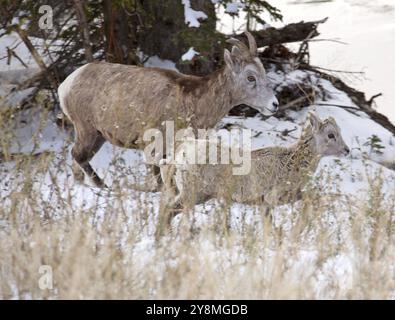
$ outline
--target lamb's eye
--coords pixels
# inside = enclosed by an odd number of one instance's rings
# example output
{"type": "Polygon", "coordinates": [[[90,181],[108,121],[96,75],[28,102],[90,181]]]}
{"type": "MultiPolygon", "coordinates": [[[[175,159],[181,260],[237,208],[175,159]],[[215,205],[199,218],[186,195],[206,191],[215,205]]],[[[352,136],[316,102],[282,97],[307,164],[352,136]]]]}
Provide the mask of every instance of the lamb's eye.
{"type": "Polygon", "coordinates": [[[256,80],[254,76],[248,76],[247,79],[249,82],[255,82],[256,80]]]}
{"type": "Polygon", "coordinates": [[[331,134],[328,134],[328,138],[331,139],[335,139],[335,135],[333,133],[329,133],[331,134]]]}

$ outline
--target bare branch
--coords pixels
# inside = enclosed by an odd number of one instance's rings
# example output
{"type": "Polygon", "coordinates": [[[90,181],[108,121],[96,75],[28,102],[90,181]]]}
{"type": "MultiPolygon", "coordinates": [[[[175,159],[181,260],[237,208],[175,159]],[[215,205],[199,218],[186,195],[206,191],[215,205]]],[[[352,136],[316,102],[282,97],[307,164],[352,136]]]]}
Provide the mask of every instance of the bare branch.
{"type": "Polygon", "coordinates": [[[29,68],[28,67],[24,61],[16,54],[16,52],[8,47],[7,46],[7,51],[8,59],[7,64],[10,64],[11,56],[15,57],[25,68],[29,68]]]}
{"type": "Polygon", "coordinates": [[[368,101],[368,102],[371,106],[372,104],[376,98],[377,98],[383,95],[382,93],[380,93],[373,95],[368,101]]]}
{"type": "Polygon", "coordinates": [[[355,74],[360,74],[364,75],[366,73],[362,71],[355,71],[339,70],[326,68],[312,65],[309,66],[316,69],[318,69],[330,72],[338,73],[355,74]]]}
{"type": "Polygon", "coordinates": [[[21,29],[19,26],[15,26],[15,30],[30,52],[40,69],[47,74],[48,78],[49,81],[54,89],[58,88],[59,82],[49,70],[38,52],[31,42],[25,30],[21,29]]]}

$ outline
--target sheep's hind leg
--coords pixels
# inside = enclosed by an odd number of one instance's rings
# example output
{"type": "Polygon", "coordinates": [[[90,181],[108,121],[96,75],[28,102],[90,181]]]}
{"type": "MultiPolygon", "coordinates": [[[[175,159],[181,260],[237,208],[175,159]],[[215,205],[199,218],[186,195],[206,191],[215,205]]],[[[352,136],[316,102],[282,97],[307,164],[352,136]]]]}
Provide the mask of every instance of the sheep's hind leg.
{"type": "Polygon", "coordinates": [[[96,131],[89,134],[85,134],[83,135],[77,132],[76,141],[72,149],[72,154],[74,161],[73,168],[73,172],[77,181],[83,180],[83,175],[81,175],[81,171],[78,172],[76,165],[89,177],[97,187],[101,187],[106,186],[102,180],[92,168],[89,162],[101,147],[105,141],[105,140],[99,132],[96,131]]]}

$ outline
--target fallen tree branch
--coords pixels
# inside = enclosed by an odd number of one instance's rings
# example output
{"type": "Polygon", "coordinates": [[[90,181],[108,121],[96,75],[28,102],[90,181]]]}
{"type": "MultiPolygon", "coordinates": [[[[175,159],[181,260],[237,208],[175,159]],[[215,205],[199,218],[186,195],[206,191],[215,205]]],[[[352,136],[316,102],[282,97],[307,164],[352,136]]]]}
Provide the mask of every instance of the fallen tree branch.
{"type": "MultiPolygon", "coordinates": [[[[327,22],[328,17],[321,20],[306,22],[302,21],[297,23],[293,23],[289,24],[282,28],[277,29],[272,27],[264,30],[255,31],[251,31],[256,40],[258,47],[270,46],[272,45],[302,41],[313,38],[319,35],[317,28],[319,24],[327,22]]],[[[234,37],[244,41],[244,34],[234,35],[234,37]]]]}
{"type": "Polygon", "coordinates": [[[302,96],[297,98],[285,104],[281,105],[280,104],[279,111],[283,111],[293,107],[294,106],[307,100],[313,96],[311,95],[308,96],[304,95],[302,96]]]}
{"type": "Polygon", "coordinates": [[[337,107],[347,110],[354,114],[359,111],[359,112],[363,111],[360,108],[351,106],[337,104],[329,103],[322,103],[318,102],[310,101],[310,98],[313,98],[313,94],[307,94],[303,96],[302,96],[291,101],[279,107],[279,111],[283,111],[291,108],[307,100],[309,101],[309,105],[337,107]]]}
{"type": "Polygon", "coordinates": [[[346,93],[355,104],[359,107],[361,111],[365,112],[371,119],[378,123],[389,131],[395,135],[395,125],[384,115],[376,111],[372,106],[373,100],[382,94],[375,95],[371,99],[367,100],[364,93],[350,87],[344,82],[340,79],[329,74],[323,72],[309,65],[306,64],[301,68],[315,72],[320,75],[324,79],[330,81],[334,87],[346,93]]]}

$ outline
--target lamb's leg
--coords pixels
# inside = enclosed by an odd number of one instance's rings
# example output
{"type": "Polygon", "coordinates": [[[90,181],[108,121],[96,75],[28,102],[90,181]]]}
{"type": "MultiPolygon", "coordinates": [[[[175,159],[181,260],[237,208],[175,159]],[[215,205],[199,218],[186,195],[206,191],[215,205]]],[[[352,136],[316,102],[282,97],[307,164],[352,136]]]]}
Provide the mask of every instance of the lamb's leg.
{"type": "Polygon", "coordinates": [[[151,169],[152,172],[157,181],[158,185],[158,189],[162,184],[161,173],[160,168],[159,166],[153,165],[151,169]]]}
{"type": "MultiPolygon", "coordinates": [[[[176,166],[167,164],[161,163],[159,169],[160,167],[160,176],[163,187],[163,192],[165,201],[167,206],[173,209],[177,209],[181,208],[180,197],[181,193],[173,178],[176,170],[176,166]],[[179,192],[177,195],[177,191],[179,192]]],[[[165,162],[165,160],[162,161],[165,162]]]]}
{"type": "Polygon", "coordinates": [[[137,190],[148,192],[157,192],[161,189],[163,182],[161,178],[160,172],[160,168],[156,165],[150,165],[147,165],[147,170],[148,174],[145,183],[142,185],[136,185],[134,188],[137,190]]]}
{"type": "Polygon", "coordinates": [[[174,217],[181,213],[183,209],[182,201],[185,197],[183,190],[183,185],[176,182],[175,179],[176,165],[171,165],[165,164],[165,160],[162,161],[164,162],[160,164],[160,174],[162,182],[165,195],[165,199],[166,205],[170,210],[167,217],[167,223],[169,227],[174,217]]]}
{"type": "Polygon", "coordinates": [[[97,130],[83,133],[77,130],[76,131],[76,138],[75,143],[72,149],[72,154],[74,161],[73,169],[75,176],[76,180],[81,181],[82,176],[78,173],[77,166],[89,177],[91,178],[93,182],[97,187],[101,187],[105,186],[105,185],[101,178],[98,176],[89,163],[89,162],[101,147],[105,141],[105,140],[97,130]]]}
{"type": "Polygon", "coordinates": [[[277,202],[277,196],[274,190],[272,190],[268,192],[263,196],[262,196],[261,200],[263,204],[264,214],[264,218],[269,220],[270,224],[274,223],[273,222],[273,211],[277,202]]]}

